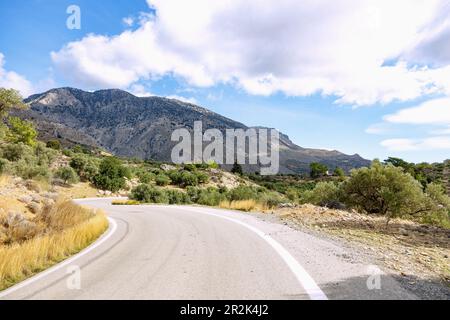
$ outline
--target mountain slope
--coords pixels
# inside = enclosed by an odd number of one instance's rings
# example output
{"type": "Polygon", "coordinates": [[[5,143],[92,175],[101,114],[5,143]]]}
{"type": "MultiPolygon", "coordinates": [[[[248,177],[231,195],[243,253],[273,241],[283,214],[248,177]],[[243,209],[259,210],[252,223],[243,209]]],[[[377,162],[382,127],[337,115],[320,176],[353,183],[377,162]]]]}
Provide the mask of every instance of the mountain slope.
{"type": "MultiPolygon", "coordinates": [[[[31,96],[24,101],[30,104],[30,110],[14,112],[18,115],[34,121],[43,139],[58,138],[68,143],[78,143],[92,146],[101,147],[118,156],[136,157],[164,161],[170,161],[171,151],[175,143],[170,140],[173,130],[180,128],[186,128],[191,131],[193,127],[194,121],[203,121],[203,129],[216,128],[222,131],[226,129],[247,129],[245,125],[198,106],[176,100],[159,97],[152,97],[140,98],[124,91],[115,89],[97,91],[93,93],[71,88],[58,88],[43,93],[31,96]]],[[[310,162],[321,162],[332,168],[339,166],[347,170],[357,167],[366,166],[371,163],[357,155],[350,156],[336,151],[331,151],[301,148],[290,141],[286,135],[280,134],[280,173],[298,173],[308,171],[310,162]]],[[[254,166],[247,166],[243,168],[252,171],[256,170],[254,166]]]]}

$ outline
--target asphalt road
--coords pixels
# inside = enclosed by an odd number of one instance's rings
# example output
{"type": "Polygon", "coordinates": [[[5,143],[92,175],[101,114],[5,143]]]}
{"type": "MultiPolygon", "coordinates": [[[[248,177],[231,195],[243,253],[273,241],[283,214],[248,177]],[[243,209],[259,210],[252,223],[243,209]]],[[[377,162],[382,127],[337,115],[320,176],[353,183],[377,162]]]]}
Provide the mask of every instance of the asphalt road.
{"type": "Polygon", "coordinates": [[[185,206],[111,206],[111,199],[88,199],[77,201],[81,204],[104,209],[111,219],[110,228],[95,244],[71,259],[0,293],[0,299],[255,299],[417,299],[414,295],[404,289],[389,275],[381,274],[376,267],[359,262],[352,257],[353,253],[335,243],[292,229],[287,226],[263,217],[225,210],[185,206]]]}

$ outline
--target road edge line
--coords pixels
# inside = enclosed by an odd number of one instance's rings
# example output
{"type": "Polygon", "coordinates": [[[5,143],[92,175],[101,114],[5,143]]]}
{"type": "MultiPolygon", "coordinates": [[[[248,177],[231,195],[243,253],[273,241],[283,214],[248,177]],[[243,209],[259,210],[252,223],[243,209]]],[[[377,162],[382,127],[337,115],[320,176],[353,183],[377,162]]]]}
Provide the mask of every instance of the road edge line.
{"type": "Polygon", "coordinates": [[[182,206],[183,209],[198,213],[217,217],[236,223],[250,230],[266,241],[278,254],[284,261],[312,300],[328,300],[328,298],[324,292],[320,288],[315,281],[294,257],[278,242],[270,236],[255,227],[236,219],[218,214],[199,211],[191,207],[187,208],[182,206]]]}

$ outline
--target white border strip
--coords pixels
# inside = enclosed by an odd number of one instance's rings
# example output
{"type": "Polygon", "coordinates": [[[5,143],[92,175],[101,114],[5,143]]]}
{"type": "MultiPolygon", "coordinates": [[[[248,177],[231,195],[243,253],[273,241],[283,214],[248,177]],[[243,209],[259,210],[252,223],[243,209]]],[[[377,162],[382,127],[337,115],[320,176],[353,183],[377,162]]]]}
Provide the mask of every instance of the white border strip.
{"type": "Polygon", "coordinates": [[[114,234],[117,229],[117,224],[115,220],[111,218],[107,217],[110,224],[110,228],[109,232],[100,239],[95,242],[77,254],[66,260],[40,273],[9,288],[5,290],[0,292],[0,299],[39,280],[60,269],[70,264],[76,260],[89,253],[101,245],[105,242],[114,234]]]}
{"type": "Polygon", "coordinates": [[[236,223],[250,230],[259,236],[267,242],[281,257],[293,273],[301,285],[305,290],[309,296],[313,300],[329,300],[325,294],[320,288],[314,280],[293,256],[278,242],[268,235],[256,228],[246,223],[233,218],[224,216],[217,214],[200,211],[190,207],[189,208],[183,207],[185,209],[198,213],[217,217],[236,223]]]}

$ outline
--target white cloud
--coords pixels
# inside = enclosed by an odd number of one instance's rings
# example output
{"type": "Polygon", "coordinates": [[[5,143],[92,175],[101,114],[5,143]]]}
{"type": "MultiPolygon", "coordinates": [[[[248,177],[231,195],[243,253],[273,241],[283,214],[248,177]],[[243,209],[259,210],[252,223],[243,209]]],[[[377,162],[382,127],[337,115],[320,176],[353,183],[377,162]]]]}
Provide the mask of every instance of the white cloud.
{"type": "Polygon", "coordinates": [[[27,97],[33,93],[34,93],[33,87],[31,83],[24,77],[20,75],[13,71],[7,71],[4,67],[5,61],[4,56],[0,51],[0,87],[17,89],[23,97],[27,97]]]}
{"type": "Polygon", "coordinates": [[[191,97],[189,97],[189,98],[177,95],[168,95],[170,96],[166,96],[166,98],[173,99],[175,99],[186,103],[197,104],[197,100],[195,98],[191,97]]]}
{"type": "Polygon", "coordinates": [[[441,98],[427,101],[415,107],[403,109],[396,113],[385,116],[384,120],[388,122],[395,123],[418,124],[446,124],[450,125],[450,98],[441,98]]]}
{"type": "Polygon", "coordinates": [[[146,97],[153,96],[155,95],[148,91],[147,90],[143,85],[139,84],[132,84],[128,89],[129,92],[134,95],[138,97],[146,97]]]}
{"type": "Polygon", "coordinates": [[[213,1],[200,0],[148,0],[149,6],[157,13],[140,20],[140,27],[133,31],[128,30],[114,37],[91,35],[65,46],[59,52],[52,52],[52,60],[60,73],[68,75],[76,85],[91,87],[127,87],[138,81],[169,75],[181,78],[193,86],[206,87],[221,83],[229,83],[242,88],[251,94],[268,95],[278,92],[294,96],[303,96],[319,93],[338,96],[338,103],[361,105],[410,100],[431,93],[450,93],[450,68],[445,65],[446,58],[435,68],[413,66],[408,59],[417,60],[425,39],[432,37],[437,27],[447,28],[441,14],[443,1],[435,0],[377,0],[346,0],[335,2],[323,0],[280,0],[276,2],[265,0],[254,2],[243,0],[213,1]],[[386,66],[385,61],[398,61],[386,66]]]}
{"type": "Polygon", "coordinates": [[[382,141],[381,145],[391,151],[418,151],[435,150],[450,149],[450,136],[437,136],[421,139],[390,139],[382,141]]]}
{"type": "Polygon", "coordinates": [[[122,19],[122,22],[128,27],[132,27],[134,23],[134,18],[132,17],[126,17],[122,19]]]}

